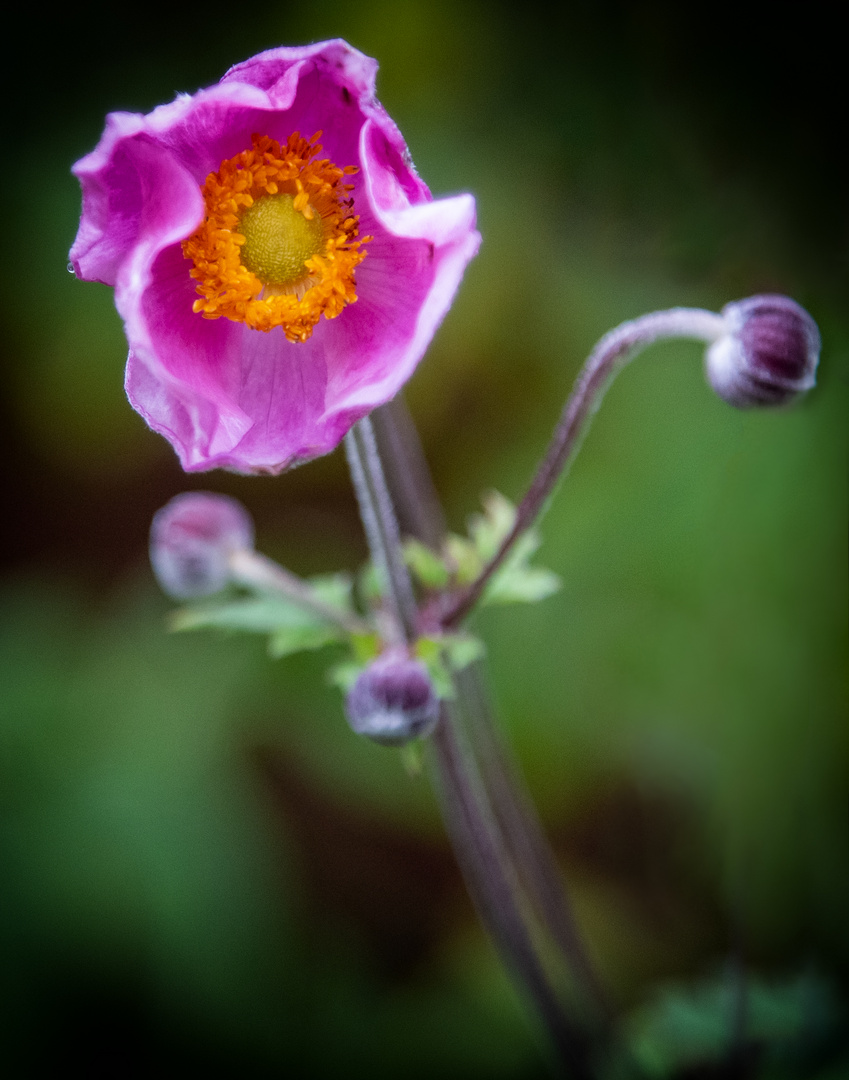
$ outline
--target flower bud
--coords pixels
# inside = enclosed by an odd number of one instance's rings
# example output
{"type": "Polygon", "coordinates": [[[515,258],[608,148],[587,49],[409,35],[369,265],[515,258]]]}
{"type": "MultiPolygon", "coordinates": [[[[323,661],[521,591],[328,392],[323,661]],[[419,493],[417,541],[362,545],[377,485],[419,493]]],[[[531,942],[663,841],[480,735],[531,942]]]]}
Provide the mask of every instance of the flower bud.
{"type": "Polygon", "coordinates": [[[348,722],[354,731],[384,745],[400,745],[414,738],[429,734],[436,724],[439,713],[439,703],[428,670],[422,662],[411,658],[403,651],[394,650],[384,654],[371,663],[359,676],[347,695],[346,710],[348,722]]]}
{"type": "Polygon", "coordinates": [[[762,295],[727,304],[721,313],[726,323],[727,331],[708,348],[706,355],[706,371],[709,382],[718,395],[731,405],[744,408],[787,404],[814,385],[820,347],[820,336],[815,322],[803,308],[788,297],[777,295],[762,295]]]}
{"type": "Polygon", "coordinates": [[[162,589],[172,597],[179,599],[213,594],[223,588],[231,578],[229,558],[236,551],[254,548],[254,528],[250,517],[239,502],[226,496],[203,492],[186,492],[175,497],[153,516],[150,538],[150,558],[154,572],[162,589]]]}

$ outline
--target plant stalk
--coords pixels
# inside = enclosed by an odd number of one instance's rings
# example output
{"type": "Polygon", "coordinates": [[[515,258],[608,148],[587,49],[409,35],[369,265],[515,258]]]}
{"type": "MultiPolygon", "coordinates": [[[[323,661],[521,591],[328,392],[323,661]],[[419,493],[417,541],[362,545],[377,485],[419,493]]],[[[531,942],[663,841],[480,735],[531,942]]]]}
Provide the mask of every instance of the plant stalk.
{"type": "MultiPolygon", "coordinates": [[[[575,1080],[589,1080],[585,1041],[565,1012],[550,983],[524,917],[517,884],[487,797],[470,755],[462,751],[458,737],[458,722],[450,703],[444,703],[432,741],[444,820],[473,902],[508,967],[535,1006],[561,1063],[575,1080]]],[[[346,438],[346,449],[367,538],[375,562],[383,568],[392,611],[397,618],[397,633],[409,646],[414,642],[418,612],[410,578],[400,550],[400,532],[371,422],[360,421],[346,438]]]]}
{"type": "Polygon", "coordinates": [[[652,313],[622,324],[602,337],[586,361],[568,398],[547,450],[525,495],[518,506],[515,524],[495,555],[475,580],[443,611],[442,624],[445,628],[456,627],[473,609],[493,575],[503,564],[521,535],[536,522],[579,445],[590,419],[598,409],[608,386],[621,367],[646,347],[661,339],[684,337],[712,343],[725,332],[725,322],[721,315],[700,309],[675,308],[652,313]]]}
{"type": "MultiPolygon", "coordinates": [[[[511,751],[498,731],[478,663],[455,675],[456,698],[453,713],[466,753],[468,771],[477,773],[490,808],[492,827],[499,832],[503,851],[511,862],[517,884],[523,889],[537,918],[557,948],[591,1014],[590,1021],[597,1026],[607,1024],[612,1014],[608,997],[586,950],[558,864],[511,751]]],[[[445,521],[415,426],[401,395],[372,415],[378,445],[383,454],[399,514],[407,532],[437,551],[446,533],[445,521]]]]}
{"type": "Polygon", "coordinates": [[[310,584],[269,558],[253,550],[242,549],[232,553],[229,560],[230,571],[235,582],[261,592],[270,592],[286,599],[326,621],[336,625],[349,634],[366,634],[371,632],[371,626],[356,614],[344,611],[324,602],[316,595],[310,584]]]}

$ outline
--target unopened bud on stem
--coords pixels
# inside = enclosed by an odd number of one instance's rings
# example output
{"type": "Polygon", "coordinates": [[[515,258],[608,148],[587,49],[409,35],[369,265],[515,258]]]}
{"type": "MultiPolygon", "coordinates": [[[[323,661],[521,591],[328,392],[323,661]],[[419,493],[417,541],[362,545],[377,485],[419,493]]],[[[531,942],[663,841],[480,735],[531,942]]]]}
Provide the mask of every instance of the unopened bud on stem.
{"type": "Polygon", "coordinates": [[[401,745],[415,738],[429,734],[436,724],[439,714],[439,703],[428,670],[421,661],[412,658],[402,649],[388,651],[371,663],[359,676],[346,697],[346,714],[350,725],[355,732],[384,745],[401,745]]]}
{"type": "Polygon", "coordinates": [[[226,496],[203,492],[186,492],[175,497],[154,515],[150,538],[150,558],[154,572],[163,590],[172,597],[182,599],[212,594],[222,589],[231,579],[230,558],[236,552],[254,548],[254,529],[250,516],[239,502],[226,496]]]}
{"type": "Polygon", "coordinates": [[[709,382],[718,395],[731,405],[741,408],[785,405],[814,386],[820,347],[820,337],[816,324],[808,313],[792,299],[779,295],[761,295],[728,304],[721,311],[727,330],[706,351],[706,371],[709,382]]]}

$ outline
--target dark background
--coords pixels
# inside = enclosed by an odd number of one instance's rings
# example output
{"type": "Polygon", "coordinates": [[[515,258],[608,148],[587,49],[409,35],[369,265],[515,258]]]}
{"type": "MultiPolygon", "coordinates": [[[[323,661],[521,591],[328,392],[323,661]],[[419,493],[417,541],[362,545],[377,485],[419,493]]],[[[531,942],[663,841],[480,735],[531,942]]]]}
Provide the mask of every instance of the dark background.
{"type": "Polygon", "coordinates": [[[737,948],[767,982],[812,972],[839,997],[847,979],[845,438],[849,344],[845,178],[836,153],[846,136],[836,32],[810,6],[784,21],[645,3],[539,6],[410,0],[316,5],[86,5],[30,22],[7,42],[2,283],[3,578],[0,582],[0,830],[5,1056],[15,1077],[78,1066],[88,1076],[212,1075],[530,1077],[541,1066],[537,1038],[473,918],[425,779],[409,780],[394,753],[358,741],[345,726],[338,692],[325,684],[326,655],[267,661],[261,641],[166,635],[164,600],[145,562],[150,515],[176,492],[197,486],[238,496],[255,515],[261,548],[303,574],[358,567],[366,553],[340,452],[275,480],[182,475],[172,450],[131,411],[121,390],[125,339],[108,288],[80,283],[64,269],[80,211],[70,165],[97,143],[108,110],[142,111],[214,81],[232,64],[264,48],[340,36],[381,61],[378,91],[435,195],[473,191],[484,246],[407,394],[453,528],[459,530],[489,487],[518,498],[583,358],[603,331],[644,311],[683,303],[711,307],[764,290],[793,294],[819,321],[824,344],[819,387],[791,413],[740,414],[722,405],[703,384],[697,345],[659,346],[620,376],[545,522],[542,561],[563,576],[564,590],[536,608],[494,610],[479,617],[494,698],[560,854],[590,946],[622,1009],[635,1009],[667,981],[706,978],[737,948]]]}

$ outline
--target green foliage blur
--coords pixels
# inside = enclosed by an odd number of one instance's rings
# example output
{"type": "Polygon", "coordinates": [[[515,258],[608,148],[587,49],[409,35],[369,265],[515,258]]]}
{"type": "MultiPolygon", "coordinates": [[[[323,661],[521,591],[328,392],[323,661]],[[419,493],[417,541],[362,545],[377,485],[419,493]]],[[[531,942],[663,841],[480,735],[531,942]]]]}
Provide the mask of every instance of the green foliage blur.
{"type": "MultiPolygon", "coordinates": [[[[270,660],[253,638],[167,634],[168,603],[158,592],[145,557],[151,514],[180,490],[199,487],[238,496],[255,516],[260,548],[303,575],[358,568],[366,554],[341,453],[274,480],[182,475],[170,447],[132,412],[121,389],[125,342],[109,289],[77,282],[65,268],[80,209],[71,163],[95,146],[108,110],[143,111],[215,81],[230,65],[264,48],[340,36],[381,61],[379,92],[433,193],[474,192],[484,244],[407,395],[454,532],[491,488],[519,498],[582,360],[600,334],[628,317],[681,303],[713,308],[763,290],[790,293],[819,321],[824,345],[819,386],[790,413],[736,413],[709,393],[695,344],[659,346],[620,375],[543,524],[539,561],[563,579],[562,591],[534,607],[489,608],[477,617],[497,712],[517,751],[563,866],[591,952],[642,1046],[693,1001],[708,1001],[692,1030],[714,1032],[717,995],[692,989],[735,957],[766,986],[811,978],[838,1010],[848,991],[846,431],[849,343],[846,204],[832,152],[837,33],[817,21],[762,24],[752,33],[704,8],[564,2],[559,8],[450,0],[239,6],[204,5],[68,6],[16,34],[5,99],[2,418],[4,526],[0,532],[0,978],[3,1024],[0,1069],[6,1075],[301,1077],[519,1078],[545,1074],[543,1045],[478,926],[454,865],[426,777],[408,777],[396,752],[359,741],[346,726],[324,653],[270,660]],[[658,993],[667,1004],[643,1021],[658,993]]],[[[773,1077],[847,1075],[825,1059],[814,1065],[768,1064],[773,1077]]],[[[664,1076],[671,1042],[652,1067],[664,1076]]]]}

